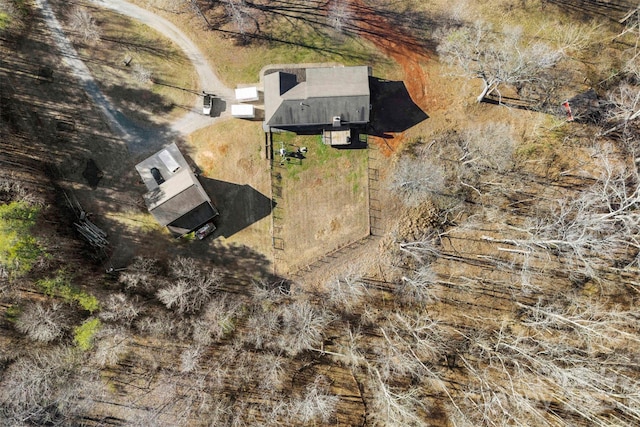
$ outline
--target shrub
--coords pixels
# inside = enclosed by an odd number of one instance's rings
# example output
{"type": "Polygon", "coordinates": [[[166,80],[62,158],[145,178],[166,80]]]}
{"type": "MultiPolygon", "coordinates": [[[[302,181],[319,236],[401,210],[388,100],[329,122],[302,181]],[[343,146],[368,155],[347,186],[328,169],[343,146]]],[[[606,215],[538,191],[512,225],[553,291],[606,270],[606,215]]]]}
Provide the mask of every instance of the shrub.
{"type": "Polygon", "coordinates": [[[58,297],[62,299],[66,302],[76,302],[85,310],[92,313],[100,308],[100,305],[96,297],[76,288],[71,285],[69,276],[62,270],[57,273],[56,277],[41,279],[36,283],[38,288],[47,295],[54,297],[58,297]]]}
{"type": "Polygon", "coordinates": [[[74,329],[74,341],[81,350],[86,351],[92,348],[93,344],[93,339],[96,334],[101,328],[101,323],[99,319],[95,318],[90,318],[74,329]]]}
{"type": "Polygon", "coordinates": [[[4,205],[0,205],[0,262],[11,276],[15,277],[22,276],[29,272],[37,261],[44,253],[42,249],[31,232],[32,227],[35,225],[40,209],[21,201],[16,201],[4,205]]]}

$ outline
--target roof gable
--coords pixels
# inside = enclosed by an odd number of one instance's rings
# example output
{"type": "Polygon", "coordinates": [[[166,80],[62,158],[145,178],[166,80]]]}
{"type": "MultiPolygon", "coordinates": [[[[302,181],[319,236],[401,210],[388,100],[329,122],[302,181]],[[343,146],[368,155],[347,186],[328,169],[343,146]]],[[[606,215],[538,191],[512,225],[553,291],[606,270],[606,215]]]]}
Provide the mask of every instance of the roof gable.
{"type": "Polygon", "coordinates": [[[306,81],[298,83],[286,90],[295,76],[289,73],[279,72],[265,76],[265,124],[272,126],[324,126],[332,123],[334,117],[339,116],[344,123],[363,124],[369,122],[369,106],[370,102],[369,79],[369,67],[363,66],[355,67],[336,67],[310,68],[306,70],[306,81]]]}

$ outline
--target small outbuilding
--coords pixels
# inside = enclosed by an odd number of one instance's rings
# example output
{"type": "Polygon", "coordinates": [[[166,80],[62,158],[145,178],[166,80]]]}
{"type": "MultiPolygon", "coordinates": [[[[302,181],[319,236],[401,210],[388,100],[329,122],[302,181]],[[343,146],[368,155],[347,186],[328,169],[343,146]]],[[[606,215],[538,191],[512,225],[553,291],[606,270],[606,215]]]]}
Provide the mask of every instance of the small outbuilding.
{"type": "Polygon", "coordinates": [[[231,107],[231,111],[232,117],[236,118],[240,118],[251,119],[255,118],[255,109],[254,105],[248,104],[233,104],[231,107]]]}
{"type": "Polygon", "coordinates": [[[235,89],[235,96],[237,102],[252,102],[260,100],[259,92],[257,87],[253,86],[254,87],[244,87],[235,89]]]}
{"type": "Polygon", "coordinates": [[[180,237],[197,229],[219,215],[203,187],[174,142],[165,148],[136,165],[137,170],[148,190],[143,196],[148,210],[162,226],[166,226],[174,236],[180,237]]]}

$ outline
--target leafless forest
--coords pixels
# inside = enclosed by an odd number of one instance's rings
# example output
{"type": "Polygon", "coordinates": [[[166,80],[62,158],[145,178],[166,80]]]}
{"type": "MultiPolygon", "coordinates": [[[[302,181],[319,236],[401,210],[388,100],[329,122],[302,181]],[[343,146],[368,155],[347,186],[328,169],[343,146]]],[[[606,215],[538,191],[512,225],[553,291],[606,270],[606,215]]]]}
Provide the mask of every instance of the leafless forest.
{"type": "MultiPolygon", "coordinates": [[[[391,21],[416,9],[405,29],[431,24],[415,33],[426,39],[434,69],[454,83],[439,92],[452,98],[461,118],[429,124],[409,134],[381,171],[385,231],[371,237],[375,243],[324,275],[274,276],[259,255],[246,250],[222,250],[202,258],[134,256],[122,270],[106,272],[75,235],[54,155],[73,156],[70,145],[60,144],[70,106],[87,100],[70,85],[65,87],[56,115],[44,117],[28,101],[27,84],[39,84],[46,92],[47,64],[20,62],[42,34],[31,1],[0,0],[0,225],[0,426],[627,426],[640,425],[640,175],[640,17],[637,6],[621,1],[497,1],[495,13],[513,17],[535,12],[537,22],[561,16],[563,27],[534,29],[498,23],[486,9],[459,2],[430,15],[426,0],[398,5],[375,1],[243,1],[149,1],[166,12],[200,15],[237,37],[239,44],[253,43],[277,13],[283,22],[314,19],[330,28],[337,40],[356,35],[357,5],[366,4],[391,21]],[[561,104],[569,99],[571,118],[561,104]]],[[[99,24],[78,8],[69,17],[84,44],[100,37],[99,24]]],[[[77,133],[109,140],[96,112],[77,119],[77,133]]]]}

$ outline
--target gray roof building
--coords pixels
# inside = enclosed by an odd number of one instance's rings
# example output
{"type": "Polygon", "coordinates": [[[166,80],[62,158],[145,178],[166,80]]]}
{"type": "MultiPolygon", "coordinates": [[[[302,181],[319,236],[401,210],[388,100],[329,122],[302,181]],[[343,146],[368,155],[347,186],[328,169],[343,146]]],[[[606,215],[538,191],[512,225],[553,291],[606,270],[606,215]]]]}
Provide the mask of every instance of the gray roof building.
{"type": "Polygon", "coordinates": [[[136,165],[136,169],[143,180],[149,191],[143,196],[149,211],[160,224],[167,227],[174,235],[178,237],[193,231],[219,214],[198,179],[194,174],[177,146],[174,143],[136,165]]]}
{"type": "Polygon", "coordinates": [[[264,80],[265,124],[271,127],[287,129],[305,127],[324,128],[366,124],[369,120],[370,99],[369,80],[370,70],[368,66],[356,66],[352,67],[307,68],[305,81],[298,81],[295,75],[281,71],[265,75],[264,80]]]}

